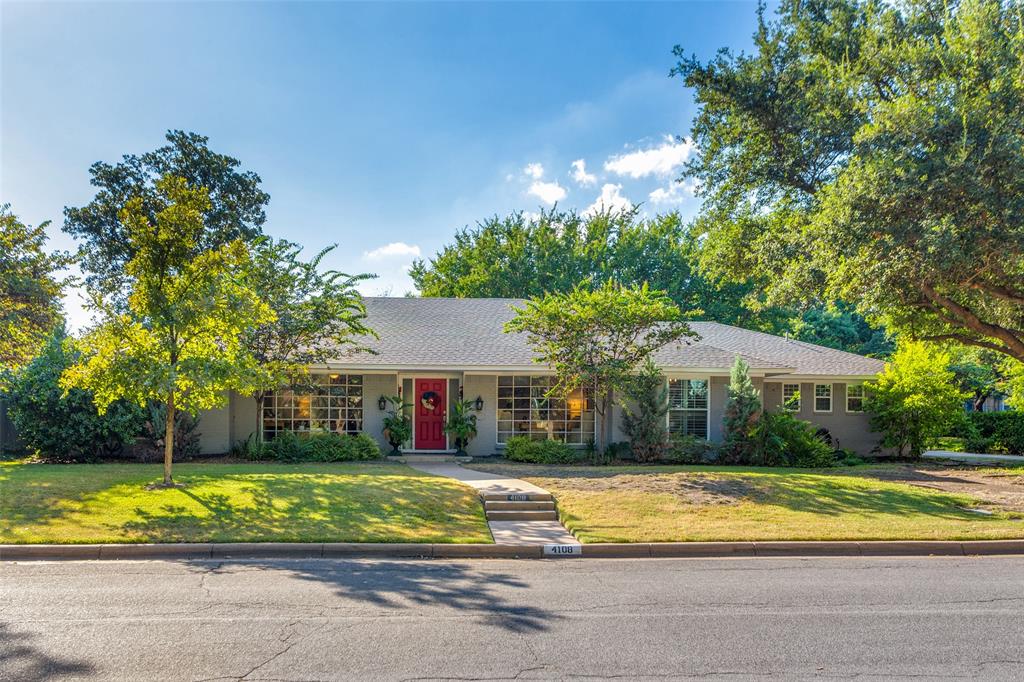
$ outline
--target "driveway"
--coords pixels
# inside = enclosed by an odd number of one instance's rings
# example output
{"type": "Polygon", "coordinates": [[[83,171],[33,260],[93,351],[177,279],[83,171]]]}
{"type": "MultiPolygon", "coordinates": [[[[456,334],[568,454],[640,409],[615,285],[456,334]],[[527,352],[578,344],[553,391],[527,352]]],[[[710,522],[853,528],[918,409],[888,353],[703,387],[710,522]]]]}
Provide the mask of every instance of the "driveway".
{"type": "Polygon", "coordinates": [[[934,558],[930,559],[696,560],[413,561],[69,562],[0,564],[0,679],[218,680],[445,679],[623,678],[658,679],[704,676],[734,679],[839,677],[1020,679],[1024,674],[1024,640],[1020,637],[1024,599],[1024,558],[934,558]]]}

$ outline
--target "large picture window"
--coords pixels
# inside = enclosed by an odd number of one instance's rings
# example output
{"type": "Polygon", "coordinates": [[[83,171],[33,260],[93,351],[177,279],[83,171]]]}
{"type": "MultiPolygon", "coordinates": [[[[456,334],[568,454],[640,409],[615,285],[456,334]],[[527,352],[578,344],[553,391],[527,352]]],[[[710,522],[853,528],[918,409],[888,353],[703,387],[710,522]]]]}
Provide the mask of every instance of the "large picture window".
{"type": "Polygon", "coordinates": [[[263,438],[268,441],[282,431],[291,431],[301,434],[313,431],[325,431],[354,434],[362,431],[363,419],[363,376],[331,373],[311,375],[309,387],[275,391],[264,398],[262,409],[263,438]]]}
{"type": "Polygon", "coordinates": [[[707,380],[697,379],[671,379],[669,383],[669,409],[668,416],[670,433],[680,433],[706,439],[708,438],[709,408],[709,385],[707,380]]]}
{"type": "Polygon", "coordinates": [[[506,443],[512,436],[526,436],[537,440],[550,439],[581,445],[595,438],[595,415],[592,391],[579,389],[562,398],[545,396],[555,381],[551,376],[498,376],[497,397],[497,443],[506,443]]]}

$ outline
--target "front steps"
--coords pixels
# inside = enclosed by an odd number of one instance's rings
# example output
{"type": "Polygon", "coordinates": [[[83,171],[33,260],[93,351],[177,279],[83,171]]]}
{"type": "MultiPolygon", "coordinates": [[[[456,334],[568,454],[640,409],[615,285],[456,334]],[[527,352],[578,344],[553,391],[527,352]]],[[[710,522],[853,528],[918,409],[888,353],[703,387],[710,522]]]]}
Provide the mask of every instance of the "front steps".
{"type": "Polygon", "coordinates": [[[400,455],[387,455],[387,461],[403,463],[464,463],[472,461],[472,457],[466,456],[457,456],[453,454],[404,454],[400,455]]]}
{"type": "Polygon", "coordinates": [[[554,501],[551,495],[546,493],[487,493],[481,495],[484,505],[487,521],[559,521],[554,501]]]}

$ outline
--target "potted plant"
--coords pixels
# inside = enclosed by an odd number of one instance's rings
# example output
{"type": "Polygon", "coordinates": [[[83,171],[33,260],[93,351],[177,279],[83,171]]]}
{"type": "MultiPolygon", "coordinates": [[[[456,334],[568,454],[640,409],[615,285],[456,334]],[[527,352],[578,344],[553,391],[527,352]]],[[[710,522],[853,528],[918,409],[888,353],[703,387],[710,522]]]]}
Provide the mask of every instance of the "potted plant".
{"type": "Polygon", "coordinates": [[[391,454],[396,455],[400,454],[400,449],[403,443],[407,442],[412,437],[412,422],[405,413],[405,409],[412,406],[403,402],[401,396],[388,396],[385,401],[391,406],[383,420],[383,434],[392,448],[391,454]]]}
{"type": "Polygon", "coordinates": [[[445,433],[454,437],[458,456],[466,456],[464,449],[477,434],[477,418],[474,401],[461,401],[454,404],[444,428],[445,433]]]}

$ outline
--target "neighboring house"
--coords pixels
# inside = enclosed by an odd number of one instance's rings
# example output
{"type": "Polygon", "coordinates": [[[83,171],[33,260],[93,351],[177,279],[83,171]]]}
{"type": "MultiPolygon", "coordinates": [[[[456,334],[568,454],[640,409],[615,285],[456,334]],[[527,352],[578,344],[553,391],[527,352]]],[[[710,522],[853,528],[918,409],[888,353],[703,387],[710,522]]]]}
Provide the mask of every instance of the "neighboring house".
{"type": "MultiPolygon", "coordinates": [[[[980,411],[985,412],[998,412],[1007,411],[1011,409],[1007,401],[1008,396],[1001,393],[996,393],[987,397],[984,402],[980,411]]],[[[975,402],[972,398],[965,401],[964,408],[966,412],[971,412],[975,411],[975,402]]]]}
{"type": "MultiPolygon", "coordinates": [[[[428,453],[453,452],[453,445],[442,430],[449,405],[460,398],[478,402],[478,435],[466,450],[476,456],[498,453],[514,435],[555,438],[582,447],[596,436],[593,402],[582,390],[558,400],[545,398],[552,372],[536,362],[523,334],[504,334],[503,326],[521,301],[508,299],[365,298],[369,325],[381,338],[368,344],[376,352],[345,355],[313,369],[317,389],[301,393],[283,389],[269,396],[259,408],[253,399],[232,394],[229,407],[201,414],[202,448],[205,453],[226,452],[232,443],[258,431],[265,439],[287,430],[302,432],[319,429],[372,435],[387,449],[380,428],[385,412],[377,406],[381,397],[400,394],[411,407],[415,435],[407,450],[428,453]]],[[[796,416],[827,428],[838,445],[866,454],[879,442],[863,412],[863,383],[884,368],[881,361],[806,343],[711,322],[690,323],[700,338],[663,347],[654,358],[667,377],[671,407],[668,418],[670,430],[720,441],[730,368],[738,354],[746,360],[767,409],[781,409],[785,399],[796,416]]],[[[613,440],[623,440],[620,410],[615,408],[613,440]]]]}

